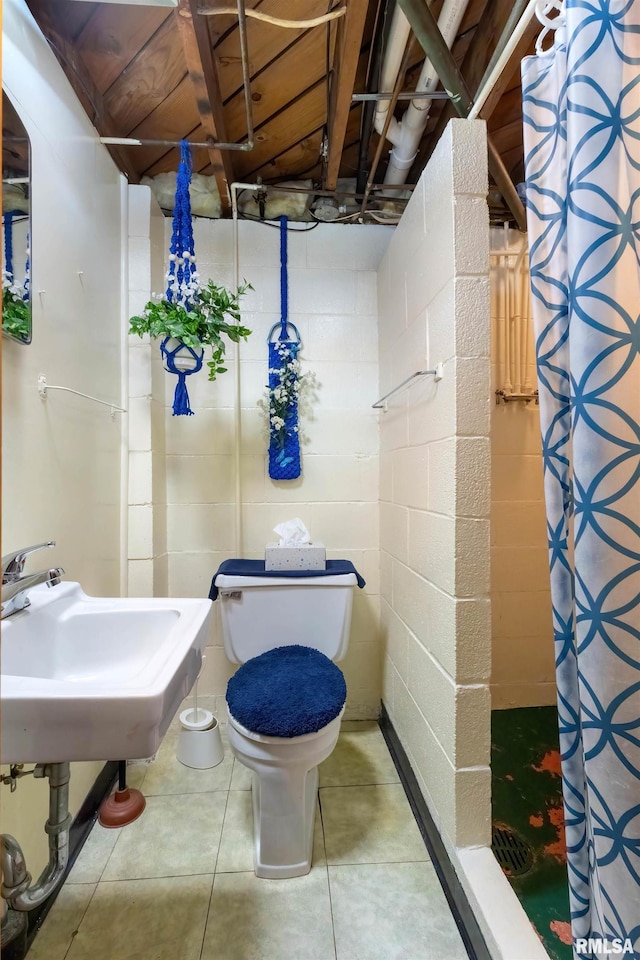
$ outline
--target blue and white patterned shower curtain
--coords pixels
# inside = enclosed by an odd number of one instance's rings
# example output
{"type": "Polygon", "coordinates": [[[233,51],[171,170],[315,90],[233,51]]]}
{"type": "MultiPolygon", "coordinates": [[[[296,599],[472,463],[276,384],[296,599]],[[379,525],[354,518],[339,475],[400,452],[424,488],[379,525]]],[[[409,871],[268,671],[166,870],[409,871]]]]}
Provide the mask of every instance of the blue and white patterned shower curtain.
{"type": "Polygon", "coordinates": [[[522,61],[527,211],[544,463],[570,895],[575,956],[592,956],[576,946],[575,938],[631,939],[634,959],[640,956],[640,3],[629,0],[566,0],[566,27],[557,29],[553,51],[522,61]]]}

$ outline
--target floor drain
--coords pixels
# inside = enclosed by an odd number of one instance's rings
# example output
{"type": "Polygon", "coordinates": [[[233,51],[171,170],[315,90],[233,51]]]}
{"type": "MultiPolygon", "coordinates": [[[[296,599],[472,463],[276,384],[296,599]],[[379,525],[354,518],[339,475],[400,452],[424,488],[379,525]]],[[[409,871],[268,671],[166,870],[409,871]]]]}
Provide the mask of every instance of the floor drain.
{"type": "Polygon", "coordinates": [[[515,877],[522,875],[528,871],[533,864],[533,853],[531,847],[510,830],[498,827],[494,827],[492,835],[492,848],[499,865],[508,876],[515,877]]]}

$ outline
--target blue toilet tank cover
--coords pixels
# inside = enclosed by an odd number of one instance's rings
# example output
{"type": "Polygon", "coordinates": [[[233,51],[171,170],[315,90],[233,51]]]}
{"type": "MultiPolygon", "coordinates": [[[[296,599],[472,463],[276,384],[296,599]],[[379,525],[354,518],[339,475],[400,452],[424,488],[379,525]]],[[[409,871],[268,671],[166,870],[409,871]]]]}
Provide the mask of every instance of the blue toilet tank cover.
{"type": "Polygon", "coordinates": [[[213,601],[217,600],[218,590],[215,584],[218,574],[223,574],[239,576],[301,578],[330,576],[353,573],[357,579],[358,586],[362,589],[365,585],[365,580],[358,572],[351,561],[338,559],[326,561],[326,570],[281,570],[275,571],[265,569],[265,560],[237,559],[227,559],[221,563],[212,580],[209,597],[213,601]]]}
{"type": "Polygon", "coordinates": [[[270,650],[246,662],[228,682],[226,698],[229,709],[234,718],[249,731],[266,736],[290,738],[316,732],[338,716],[346,700],[346,682],[340,669],[326,656],[317,650],[300,645],[289,645],[270,650]]]}

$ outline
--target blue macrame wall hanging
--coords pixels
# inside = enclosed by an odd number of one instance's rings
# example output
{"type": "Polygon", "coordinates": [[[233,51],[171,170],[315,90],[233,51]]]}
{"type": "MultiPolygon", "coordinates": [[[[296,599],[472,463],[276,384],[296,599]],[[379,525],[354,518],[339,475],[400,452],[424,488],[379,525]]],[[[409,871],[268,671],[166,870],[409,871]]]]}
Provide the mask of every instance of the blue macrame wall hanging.
{"type": "Polygon", "coordinates": [[[4,243],[5,265],[5,272],[8,282],[13,283],[13,219],[15,211],[9,210],[3,212],[4,243]]]}
{"type": "Polygon", "coordinates": [[[21,209],[3,211],[4,247],[4,261],[2,267],[3,312],[2,323],[3,332],[14,338],[26,342],[30,342],[30,233],[26,233],[26,257],[23,282],[17,281],[14,275],[13,252],[13,227],[16,217],[23,221],[27,218],[21,209]]]}
{"type": "MultiPolygon", "coordinates": [[[[172,237],[170,247],[166,297],[169,302],[182,305],[188,310],[197,294],[198,289],[189,188],[191,181],[191,151],[188,142],[181,141],[181,158],[177,174],[172,237]]],[[[204,350],[199,351],[175,339],[167,337],[161,343],[160,348],[165,367],[168,371],[178,376],[178,382],[175,389],[173,405],[173,416],[192,415],[186,383],[186,377],[201,370],[203,362],[204,350]]]]}
{"type": "Polygon", "coordinates": [[[292,480],[301,476],[301,462],[298,418],[299,366],[297,360],[301,342],[298,330],[288,319],[287,229],[287,216],[280,216],[281,304],[281,321],[272,327],[267,338],[269,355],[269,428],[270,432],[269,455],[269,477],[274,480],[292,480]],[[293,331],[295,339],[290,338],[289,330],[293,331]],[[277,339],[271,340],[277,329],[277,339]]]}
{"type": "MultiPolygon", "coordinates": [[[[23,211],[19,209],[3,211],[4,248],[5,260],[4,269],[6,281],[9,285],[15,285],[13,262],[13,223],[15,217],[24,219],[25,215],[23,211]]],[[[27,232],[26,239],[26,251],[25,274],[22,286],[23,292],[22,298],[26,301],[29,299],[30,289],[30,236],[27,232]]]]}

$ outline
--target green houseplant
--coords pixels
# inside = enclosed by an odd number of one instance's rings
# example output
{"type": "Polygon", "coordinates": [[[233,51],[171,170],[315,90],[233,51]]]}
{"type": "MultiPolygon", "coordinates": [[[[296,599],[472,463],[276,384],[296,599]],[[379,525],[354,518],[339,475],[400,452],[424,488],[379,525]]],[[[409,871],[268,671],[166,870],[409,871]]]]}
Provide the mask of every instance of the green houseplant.
{"type": "Polygon", "coordinates": [[[3,270],[2,297],[2,331],[15,338],[28,341],[29,337],[30,313],[30,305],[28,299],[25,299],[24,290],[11,282],[11,278],[7,277],[3,270]]]}
{"type": "Polygon", "coordinates": [[[252,331],[240,324],[239,300],[252,286],[244,280],[235,293],[215,284],[212,279],[205,286],[194,289],[190,301],[169,301],[166,297],[151,300],[146,304],[142,315],[130,318],[130,333],[141,336],[148,333],[152,339],[160,338],[177,340],[196,351],[201,351],[205,347],[211,347],[211,359],[207,361],[210,381],[214,381],[217,375],[226,372],[224,361],[226,344],[223,336],[236,343],[247,338],[252,331]]]}

